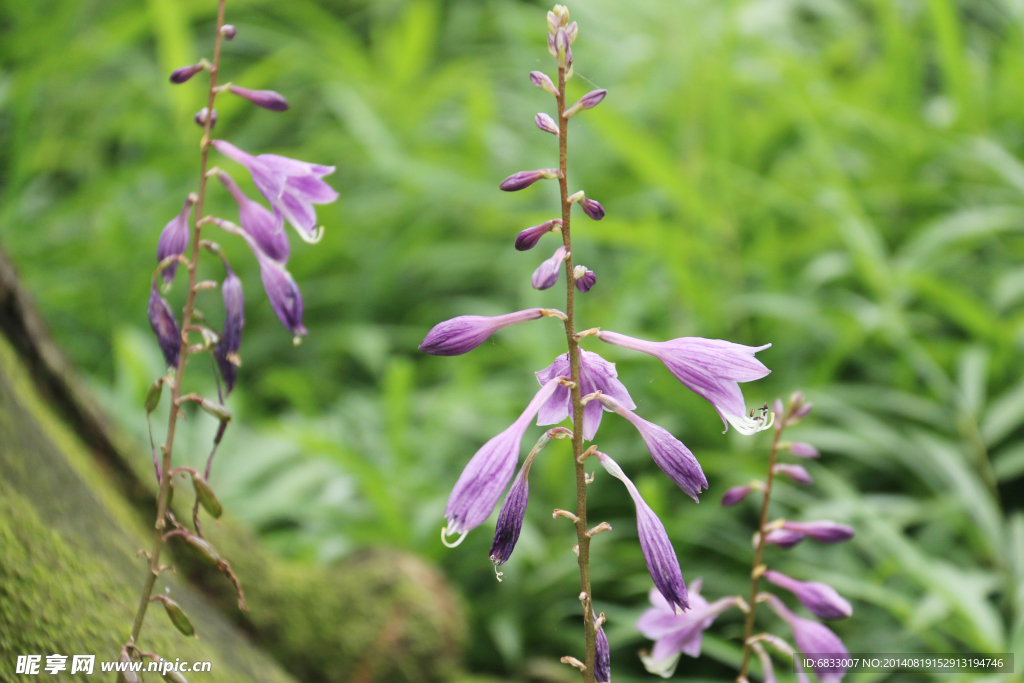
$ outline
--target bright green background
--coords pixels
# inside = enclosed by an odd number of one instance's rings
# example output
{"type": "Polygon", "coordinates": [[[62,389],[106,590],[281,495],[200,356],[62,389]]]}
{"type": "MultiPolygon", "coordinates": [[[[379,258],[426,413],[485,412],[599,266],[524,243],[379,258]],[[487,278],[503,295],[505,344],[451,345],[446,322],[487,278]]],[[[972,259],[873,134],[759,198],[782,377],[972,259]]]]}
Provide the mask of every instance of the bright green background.
{"type": "MultiPolygon", "coordinates": [[[[775,515],[847,521],[859,530],[851,544],[769,551],[768,562],[798,578],[829,581],[854,602],[855,616],[834,626],[852,651],[1015,651],[1024,669],[1024,385],[1019,358],[1024,334],[1024,6],[1011,0],[686,0],[585,0],[569,6],[580,25],[572,95],[607,87],[606,102],[572,120],[570,184],[605,204],[607,219],[575,221],[575,258],[598,272],[597,286],[579,302],[580,327],[598,326],[655,340],[695,334],[773,347],[760,355],[773,375],[744,389],[751,407],[802,387],[817,405],[797,436],[822,448],[812,488],[780,484],[775,515]]],[[[556,657],[581,652],[571,528],[548,511],[572,505],[571,460],[564,442],[547,450],[534,466],[527,526],[499,585],[486,557],[493,521],[450,552],[438,540],[446,495],[474,449],[513,420],[537,386],[532,376],[565,348],[558,322],[547,319],[506,330],[470,355],[426,358],[415,347],[433,323],[460,314],[495,314],[532,306],[559,306],[562,288],[533,292],[528,276],[554,243],[523,254],[511,249],[516,231],[556,215],[554,183],[507,195],[496,184],[515,170],[555,165],[555,141],[532,126],[535,111],[554,111],[551,98],[528,83],[527,71],[553,67],[545,46],[544,5],[510,0],[346,2],[228,0],[228,17],[239,36],[226,46],[223,72],[232,82],[282,91],[293,107],[280,115],[223,97],[217,134],[255,153],[271,151],[339,167],[330,179],[342,198],[318,213],[328,231],[318,246],[293,241],[292,270],[306,297],[308,339],[296,349],[266,303],[253,259],[239,242],[218,234],[245,284],[248,303],[239,385],[231,401],[236,417],[212,478],[229,512],[251,522],[281,553],[327,563],[366,543],[410,548],[441,563],[467,598],[474,626],[468,661],[473,671],[550,680],[564,674],[556,657]]],[[[171,88],[166,74],[211,52],[213,0],[5,0],[0,12],[0,242],[37,298],[59,343],[94,383],[105,404],[146,446],[141,398],[162,364],[144,316],[157,235],[196,184],[199,133],[190,117],[203,104],[204,78],[171,88]]],[[[764,472],[766,437],[723,436],[715,412],[653,361],[588,340],[584,345],[615,361],[641,412],[685,440],[703,464],[712,487],[697,507],[660,474],[631,427],[608,415],[597,441],[630,472],[671,533],[687,580],[702,576],[708,598],[745,590],[754,502],[723,511],[716,501],[726,488],[764,472]]],[[[591,490],[592,516],[616,527],[594,543],[595,599],[608,618],[616,680],[647,679],[634,654],[646,644],[632,628],[650,585],[635,536],[631,505],[622,488],[600,471],[591,490]]],[[[731,678],[740,620],[731,613],[715,624],[701,659],[680,664],[680,675],[731,678]]],[[[213,427],[197,415],[180,442],[182,461],[202,461],[213,427]]],[[[214,185],[209,209],[234,219],[231,198],[214,185]]],[[[195,359],[195,386],[211,390],[204,361],[195,359]]],[[[219,322],[219,296],[211,293],[199,306],[219,322]]],[[[180,307],[180,283],[168,297],[180,307]]]]}

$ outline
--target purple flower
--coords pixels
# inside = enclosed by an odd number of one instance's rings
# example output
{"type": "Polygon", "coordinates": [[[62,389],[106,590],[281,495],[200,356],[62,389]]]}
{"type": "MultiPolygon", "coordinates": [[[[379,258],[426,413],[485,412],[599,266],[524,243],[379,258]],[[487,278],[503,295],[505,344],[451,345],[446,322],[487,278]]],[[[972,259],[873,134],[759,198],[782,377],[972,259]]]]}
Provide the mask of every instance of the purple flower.
{"type": "Polygon", "coordinates": [[[596,636],[595,669],[595,683],[610,683],[611,676],[610,649],[608,639],[602,626],[598,624],[596,636]]]}
{"type": "Polygon", "coordinates": [[[818,618],[828,620],[833,620],[846,618],[852,615],[852,608],[849,602],[840,596],[835,589],[825,583],[817,582],[803,582],[792,578],[773,570],[769,570],[764,573],[764,578],[772,583],[792,592],[802,604],[818,618]]]}
{"type": "Polygon", "coordinates": [[[234,198],[239,207],[239,219],[242,229],[251,236],[265,255],[284,265],[289,258],[290,250],[282,216],[278,213],[273,213],[257,202],[248,198],[226,172],[220,171],[217,176],[234,198]]]}
{"type": "Polygon", "coordinates": [[[159,345],[164,355],[167,366],[177,368],[182,340],[179,326],[173,313],[167,301],[160,296],[155,276],[152,281],[151,291],[148,306],[148,318],[152,328],[157,337],[159,345]]]}
{"type": "Polygon", "coordinates": [[[819,542],[831,544],[849,541],[855,534],[854,529],[846,525],[829,520],[810,522],[799,522],[787,521],[782,525],[784,530],[803,534],[819,542]]]}
{"type": "Polygon", "coordinates": [[[297,231],[304,241],[315,243],[322,237],[322,229],[317,230],[314,204],[327,204],[336,200],[338,195],[322,178],[334,172],[334,167],[308,163],[273,154],[250,155],[226,141],[214,140],[213,144],[217,151],[246,167],[259,191],[270,203],[297,231]]]}
{"type": "Polygon", "coordinates": [[[529,498],[529,487],[528,480],[530,467],[537,453],[553,439],[545,432],[523,464],[507,493],[498,517],[494,538],[488,556],[496,566],[505,563],[510,557],[519,538],[529,498]]]}
{"type": "Polygon", "coordinates": [[[813,483],[813,479],[803,466],[795,464],[776,464],[772,470],[777,474],[784,474],[792,479],[794,482],[802,484],[809,484],[813,483]]]}
{"type": "Polygon", "coordinates": [[[506,191],[516,191],[524,189],[541,179],[553,179],[559,177],[559,171],[556,169],[541,169],[530,171],[521,171],[513,174],[506,178],[499,186],[500,189],[506,191]]]}
{"type": "Polygon", "coordinates": [[[565,112],[565,117],[570,118],[581,110],[594,108],[603,101],[607,93],[606,89],[598,89],[584,95],[581,99],[565,112]]]}
{"type": "Polygon", "coordinates": [[[792,455],[803,458],[816,458],[820,457],[820,453],[815,447],[810,444],[801,442],[793,442],[788,445],[788,450],[792,455]]]}
{"type": "Polygon", "coordinates": [[[240,348],[242,330],[244,326],[244,299],[242,283],[235,273],[225,263],[226,275],[221,287],[222,295],[225,311],[224,327],[214,353],[227,393],[231,392],[235,384],[237,371],[237,366],[240,362],[237,354],[240,348]]]}
{"type": "Polygon", "coordinates": [[[775,529],[770,531],[766,534],[764,539],[766,543],[779,546],[780,548],[787,549],[792,547],[804,540],[806,534],[786,529],[775,529]]]}
{"type": "Polygon", "coordinates": [[[584,266],[580,265],[574,268],[574,274],[575,286],[580,292],[585,293],[589,291],[596,282],[596,274],[584,266]]]}
{"type": "Polygon", "coordinates": [[[186,82],[190,79],[197,73],[205,67],[201,64],[188,65],[174,70],[170,76],[171,83],[177,84],[181,84],[186,82]]]}
{"type": "Polygon", "coordinates": [[[646,637],[656,642],[650,655],[641,655],[641,659],[649,672],[666,677],[673,675],[681,653],[694,657],[700,656],[703,634],[719,614],[738,603],[736,597],[725,597],[710,604],[700,593],[702,580],[698,579],[693,582],[689,594],[690,610],[679,614],[657,589],[652,587],[649,597],[652,607],[643,612],[635,627],[646,637]]]}
{"type": "Polygon", "coordinates": [[[601,331],[597,336],[605,342],[651,355],[659,359],[676,378],[691,390],[711,402],[728,428],[729,423],[743,434],[753,434],[771,425],[762,417],[751,417],[747,414],[743,397],[738,382],[747,382],[762,378],[771,372],[753,354],[771,346],[751,347],[720,340],[712,340],[696,337],[684,337],[665,342],[651,342],[608,331],[601,331]]]}
{"type": "Polygon", "coordinates": [[[446,356],[461,355],[477,347],[489,338],[495,331],[514,324],[537,319],[543,316],[542,308],[533,308],[498,316],[479,316],[471,315],[461,316],[439,323],[431,329],[419,346],[420,350],[431,355],[446,356]]]}
{"type": "Polygon", "coordinates": [[[242,234],[257,259],[264,288],[273,309],[281,322],[295,337],[295,343],[298,344],[300,337],[308,333],[303,324],[304,307],[301,293],[293,277],[283,264],[268,256],[252,236],[243,229],[242,234]]]}
{"type": "Polygon", "coordinates": [[[541,71],[532,71],[530,74],[530,80],[535,86],[544,90],[550,94],[557,96],[558,94],[558,89],[549,77],[541,71]]]}
{"type": "Polygon", "coordinates": [[[654,461],[673,482],[685,493],[696,501],[702,490],[708,488],[708,483],[699,463],[686,446],[664,429],[639,417],[612,396],[602,394],[599,399],[603,405],[629,420],[639,431],[654,461]]]}
{"type": "MultiPolygon", "coordinates": [[[[157,258],[158,263],[171,256],[178,256],[183,255],[190,241],[190,234],[189,215],[198,196],[191,192],[186,199],[180,213],[167,223],[159,236],[157,258]]],[[[172,282],[179,262],[175,261],[166,267],[161,274],[164,281],[168,284],[172,282]]]]}
{"type": "Polygon", "coordinates": [[[525,229],[518,234],[515,241],[515,250],[524,251],[532,249],[539,241],[542,236],[548,233],[561,229],[562,223],[561,219],[553,219],[536,226],[525,229]]]}
{"type": "Polygon", "coordinates": [[[615,461],[603,453],[596,453],[601,464],[608,473],[623,482],[634,502],[637,516],[637,527],[641,547],[649,572],[656,587],[668,605],[675,607],[681,611],[688,609],[687,592],[676,554],[663,525],[658,517],[646,503],[633,483],[622,471],[615,461]]]}
{"type": "MultiPolygon", "coordinates": [[[[635,405],[623,384],[618,380],[615,364],[607,361],[597,354],[580,349],[580,387],[581,395],[586,395],[599,390],[615,399],[623,406],[633,410],[635,405]]],[[[570,389],[565,386],[559,386],[552,395],[540,408],[537,425],[558,424],[568,417],[572,418],[571,406],[572,402],[570,389]]],[[[583,438],[587,441],[592,440],[598,431],[604,410],[600,401],[591,401],[584,407],[583,422],[583,438]]],[[[535,374],[542,385],[559,376],[570,376],[570,367],[567,353],[561,355],[546,369],[535,374]]]]}
{"type": "MultiPolygon", "coordinates": [[[[200,127],[205,127],[208,110],[208,107],[204,107],[196,113],[194,117],[195,123],[200,127]]],[[[212,130],[215,126],[217,122],[217,112],[214,108],[210,122],[210,129],[212,130]]]]}
{"type": "Polygon", "coordinates": [[[557,282],[561,267],[566,258],[568,253],[564,246],[559,246],[551,257],[540,264],[534,272],[531,279],[532,286],[536,289],[541,290],[545,290],[551,287],[557,282]]]}
{"type": "Polygon", "coordinates": [[[538,113],[535,117],[535,123],[538,128],[543,131],[548,132],[556,136],[560,134],[558,126],[552,118],[547,113],[538,113]]]}
{"type": "Polygon", "coordinates": [[[721,505],[724,507],[735,505],[745,499],[752,490],[752,485],[742,485],[733,487],[727,490],[721,500],[721,505]]]}
{"type": "Polygon", "coordinates": [[[600,203],[586,197],[585,192],[581,190],[575,193],[568,198],[570,203],[579,203],[587,215],[594,220],[601,220],[605,215],[605,211],[600,203]]]}
{"type": "MultiPolygon", "coordinates": [[[[849,657],[849,653],[840,639],[827,627],[817,622],[797,616],[790,611],[778,597],[771,596],[768,603],[779,616],[788,623],[793,632],[797,648],[804,655],[823,656],[827,658],[845,659],[849,657]]],[[[845,667],[813,667],[820,683],[840,683],[845,672],[845,667]]]]}
{"type": "Polygon", "coordinates": [[[226,24],[221,27],[221,33],[225,39],[229,41],[233,39],[236,35],[237,31],[235,25],[226,24]]]}
{"type": "Polygon", "coordinates": [[[229,90],[234,94],[250,101],[260,107],[273,111],[286,111],[289,107],[287,100],[277,92],[269,90],[255,90],[234,85],[230,85],[229,90]]]}
{"type": "Polygon", "coordinates": [[[479,449],[464,469],[450,495],[445,512],[447,525],[442,532],[442,539],[449,548],[459,544],[469,531],[483,523],[492,512],[513,474],[519,455],[522,437],[537,411],[559,384],[560,378],[554,378],[540,389],[517,420],[505,430],[488,441],[479,449]],[[446,536],[461,535],[454,543],[449,543],[446,536]]]}

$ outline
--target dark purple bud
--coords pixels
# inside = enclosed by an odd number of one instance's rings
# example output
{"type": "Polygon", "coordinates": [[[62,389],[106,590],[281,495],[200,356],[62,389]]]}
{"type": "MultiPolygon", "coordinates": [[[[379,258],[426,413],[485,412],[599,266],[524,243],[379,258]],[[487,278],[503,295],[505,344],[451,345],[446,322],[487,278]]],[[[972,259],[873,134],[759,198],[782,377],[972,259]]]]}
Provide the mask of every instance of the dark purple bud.
{"type": "Polygon", "coordinates": [[[721,505],[724,507],[728,507],[736,504],[745,499],[748,494],[752,491],[752,486],[747,485],[733,487],[727,490],[721,500],[721,505]]]}
{"type": "Polygon", "coordinates": [[[236,35],[237,31],[235,25],[226,24],[221,27],[221,33],[224,38],[229,41],[233,39],[236,35]]]}
{"type": "Polygon", "coordinates": [[[788,521],[784,523],[783,530],[799,532],[819,542],[833,544],[848,541],[855,535],[854,529],[846,525],[829,520],[810,522],[794,522],[788,521]]]}
{"type": "Polygon", "coordinates": [[[546,234],[560,229],[562,224],[561,219],[553,219],[541,224],[525,229],[518,234],[515,241],[515,246],[516,250],[523,251],[529,250],[536,246],[542,236],[546,234]]]}
{"type": "Polygon", "coordinates": [[[151,291],[148,306],[148,317],[152,328],[156,335],[167,365],[171,367],[177,367],[182,340],[179,326],[173,313],[167,301],[160,296],[155,276],[152,281],[151,291]]]}
{"type": "MultiPolygon", "coordinates": [[[[196,124],[201,127],[205,127],[208,110],[208,107],[204,107],[195,114],[194,119],[196,124]]],[[[217,121],[217,112],[214,108],[210,122],[211,131],[215,126],[217,121]]]]}
{"type": "Polygon", "coordinates": [[[488,339],[495,331],[514,324],[537,319],[543,316],[542,309],[533,308],[499,316],[478,316],[472,315],[460,316],[438,324],[432,328],[419,346],[420,350],[431,355],[446,356],[460,355],[474,349],[488,339]]]}
{"type": "Polygon", "coordinates": [[[584,96],[568,110],[564,113],[566,118],[570,118],[581,110],[593,108],[599,104],[605,97],[608,92],[604,89],[599,89],[590,92],[584,96]]]}
{"type": "Polygon", "coordinates": [[[776,474],[784,474],[797,483],[804,484],[809,484],[813,483],[813,479],[803,466],[795,464],[777,464],[773,469],[776,474]]]}
{"type": "Polygon", "coordinates": [[[601,220],[605,215],[605,211],[600,203],[584,196],[579,202],[585,213],[593,220],[601,220]]]}
{"type": "Polygon", "coordinates": [[[535,124],[540,130],[551,133],[557,137],[560,133],[557,125],[553,119],[546,113],[538,113],[535,117],[535,124]]]}
{"type": "Polygon", "coordinates": [[[287,100],[279,93],[269,90],[254,90],[238,86],[232,85],[228,88],[233,94],[242,97],[263,108],[273,111],[286,111],[289,107],[287,100]]]}
{"type": "MultiPolygon", "coordinates": [[[[183,255],[190,241],[190,234],[189,215],[198,196],[191,192],[186,199],[180,213],[166,224],[159,237],[157,259],[158,263],[171,256],[178,256],[183,255]]],[[[172,281],[179,263],[175,261],[166,267],[161,274],[163,279],[167,284],[172,281]]]]}
{"type": "Polygon", "coordinates": [[[804,540],[807,534],[787,529],[774,529],[766,534],[764,539],[766,543],[776,545],[784,549],[789,549],[804,540]]]}
{"type": "Polygon", "coordinates": [[[532,286],[536,289],[541,290],[545,290],[551,287],[557,282],[561,267],[567,255],[567,251],[564,246],[559,246],[551,257],[540,264],[533,274],[531,280],[532,286]]]}
{"type": "Polygon", "coordinates": [[[801,442],[793,442],[788,445],[788,450],[792,455],[803,458],[816,458],[820,457],[819,451],[813,446],[807,443],[801,442]]]}
{"type": "Polygon", "coordinates": [[[238,352],[240,348],[242,330],[244,326],[244,298],[242,284],[237,276],[230,268],[226,268],[227,272],[221,288],[225,312],[224,327],[214,353],[227,393],[231,392],[235,384],[237,371],[237,367],[240,363],[238,352]]]}
{"type": "Polygon", "coordinates": [[[517,191],[526,188],[541,179],[551,179],[559,177],[559,171],[556,169],[541,169],[530,171],[521,171],[513,174],[505,179],[499,186],[500,189],[506,191],[517,191]]]}
{"type": "Polygon", "coordinates": [[[170,81],[175,84],[183,84],[204,68],[202,64],[195,64],[192,65],[181,67],[172,72],[170,76],[170,81]]]}
{"type": "Polygon", "coordinates": [[[530,74],[530,80],[535,86],[544,90],[550,94],[557,96],[558,94],[558,89],[551,79],[545,73],[538,71],[532,71],[530,74]]]}
{"type": "Polygon", "coordinates": [[[495,534],[489,553],[490,560],[497,566],[505,563],[510,557],[519,538],[529,498],[529,487],[528,480],[530,467],[537,452],[552,440],[545,433],[524,463],[508,491],[498,517],[495,534]]]}
{"type": "Polygon", "coordinates": [[[258,257],[262,281],[269,300],[280,321],[296,337],[296,344],[301,336],[306,335],[307,331],[303,324],[304,307],[301,293],[293,277],[281,264],[266,256],[258,257]]]}
{"type": "Polygon", "coordinates": [[[580,265],[574,268],[574,272],[575,286],[580,292],[585,293],[589,291],[596,282],[596,274],[584,266],[580,265]]]}
{"type": "Polygon", "coordinates": [[[773,570],[769,570],[764,573],[764,578],[771,582],[792,592],[802,604],[818,618],[828,620],[843,619],[852,616],[852,608],[849,602],[839,595],[835,589],[825,583],[817,582],[803,582],[792,578],[773,570]]]}
{"type": "Polygon", "coordinates": [[[609,642],[602,626],[598,625],[596,634],[595,671],[595,683],[610,683],[611,678],[610,651],[609,642]]]}

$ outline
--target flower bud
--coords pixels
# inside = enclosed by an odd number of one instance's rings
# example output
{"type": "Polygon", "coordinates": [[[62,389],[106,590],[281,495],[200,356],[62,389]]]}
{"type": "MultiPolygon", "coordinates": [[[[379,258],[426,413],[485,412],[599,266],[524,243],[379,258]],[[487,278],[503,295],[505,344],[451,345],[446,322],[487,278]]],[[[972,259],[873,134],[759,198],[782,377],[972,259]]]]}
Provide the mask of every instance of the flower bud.
{"type": "Polygon", "coordinates": [[[795,442],[788,444],[787,448],[792,455],[803,458],[816,458],[820,457],[820,453],[815,447],[810,444],[802,442],[795,442]]]}
{"type": "Polygon", "coordinates": [[[559,20],[557,16],[553,11],[549,11],[546,16],[548,32],[551,34],[555,34],[560,27],[559,20]]]}
{"type": "Polygon", "coordinates": [[[172,669],[169,669],[161,674],[165,681],[169,683],[188,683],[187,679],[179,672],[172,669]]]}
{"type": "MultiPolygon", "coordinates": [[[[187,197],[180,212],[165,225],[158,239],[157,258],[158,263],[172,256],[179,256],[183,255],[189,243],[191,232],[189,222],[189,214],[198,198],[196,194],[190,193],[187,197]]],[[[179,263],[175,261],[166,266],[161,274],[166,283],[171,283],[179,263]]]]}
{"type": "Polygon", "coordinates": [[[231,414],[225,406],[209,399],[204,398],[199,401],[200,408],[217,419],[223,422],[231,422],[231,414]]]}
{"type": "Polygon", "coordinates": [[[553,56],[557,56],[557,51],[555,45],[554,33],[549,32],[548,34],[547,41],[549,53],[553,56]]]}
{"type": "Polygon", "coordinates": [[[528,502],[529,494],[528,476],[532,458],[529,458],[523,465],[508,491],[498,517],[495,534],[489,553],[489,558],[496,566],[505,563],[510,557],[519,538],[528,502]]]}
{"type": "Polygon", "coordinates": [[[228,88],[233,94],[242,97],[263,108],[273,111],[286,111],[289,107],[287,100],[277,92],[269,90],[254,90],[238,86],[232,85],[228,88]]]}
{"type": "Polygon", "coordinates": [[[183,634],[187,636],[193,636],[195,632],[194,628],[189,619],[178,603],[165,596],[158,596],[159,600],[163,603],[168,616],[176,628],[183,634]]]}
{"type": "Polygon", "coordinates": [[[803,466],[794,464],[776,464],[772,470],[777,474],[784,474],[796,483],[805,484],[809,484],[813,483],[813,479],[803,466]]]}
{"type": "Polygon", "coordinates": [[[555,35],[555,45],[559,66],[564,67],[566,66],[567,54],[569,51],[569,45],[568,36],[564,29],[559,29],[555,35]]]}
{"type": "Polygon", "coordinates": [[[564,27],[569,23],[570,15],[568,8],[564,5],[556,4],[553,8],[552,12],[558,20],[558,26],[564,27]]]}
{"type": "Polygon", "coordinates": [[[596,274],[584,266],[580,265],[574,268],[575,287],[581,292],[586,294],[596,282],[596,274]]]}
{"type": "Polygon", "coordinates": [[[147,415],[153,412],[159,404],[162,396],[163,386],[163,382],[160,380],[156,380],[148,390],[144,403],[147,415]]]}
{"type": "Polygon", "coordinates": [[[566,32],[568,36],[570,45],[574,44],[577,37],[578,31],[578,27],[577,22],[574,21],[566,26],[566,32]]]}
{"type": "Polygon", "coordinates": [[[152,281],[151,292],[148,307],[148,317],[152,328],[156,335],[167,365],[171,367],[177,367],[179,359],[181,340],[181,332],[175,317],[167,301],[159,293],[155,276],[152,281]]]}
{"type": "Polygon", "coordinates": [[[601,220],[605,215],[605,211],[600,203],[594,200],[585,197],[579,201],[579,202],[585,213],[593,220],[601,220]]]}
{"type": "Polygon", "coordinates": [[[530,74],[530,80],[535,86],[544,90],[550,94],[557,96],[559,93],[557,87],[547,75],[539,71],[532,71],[530,74]]]}
{"type": "Polygon", "coordinates": [[[547,113],[538,113],[535,117],[535,123],[538,128],[543,131],[548,132],[556,136],[560,134],[558,126],[554,120],[547,113]]]}
{"type": "Polygon", "coordinates": [[[214,492],[207,481],[202,477],[197,474],[192,474],[192,482],[196,497],[202,506],[210,515],[216,519],[220,518],[222,514],[222,507],[214,492]]]}
{"type": "Polygon", "coordinates": [[[807,534],[787,529],[775,529],[765,534],[764,540],[766,543],[779,546],[780,548],[787,549],[792,547],[804,540],[807,534]]]}
{"type": "Polygon", "coordinates": [[[521,171],[513,174],[506,178],[498,187],[504,191],[517,191],[525,188],[542,179],[551,179],[559,177],[559,171],[556,169],[541,169],[529,171],[521,171]]]}
{"type": "Polygon", "coordinates": [[[202,64],[195,64],[192,65],[181,67],[173,71],[170,77],[171,83],[178,84],[183,84],[204,68],[202,64]]]}
{"type": "Polygon", "coordinates": [[[499,316],[478,316],[472,315],[460,316],[440,323],[433,327],[418,347],[422,351],[431,355],[446,356],[461,355],[475,348],[484,342],[496,331],[510,325],[543,318],[542,308],[533,308],[499,316]]]}
{"type": "Polygon", "coordinates": [[[792,420],[799,420],[807,416],[811,412],[813,405],[812,403],[803,403],[801,406],[795,409],[791,417],[792,420]]]}
{"type": "Polygon", "coordinates": [[[224,326],[218,343],[214,350],[214,355],[227,392],[230,393],[234,387],[237,375],[237,367],[240,362],[237,355],[240,348],[241,336],[244,325],[244,296],[241,281],[231,269],[227,267],[227,273],[221,288],[225,312],[224,326]]]}
{"type": "Polygon", "coordinates": [[[122,648],[120,656],[120,662],[124,664],[128,665],[121,674],[126,683],[138,683],[138,675],[130,669],[130,662],[132,661],[126,650],[122,648]]]}
{"type": "MultiPolygon", "coordinates": [[[[201,127],[205,127],[208,113],[208,107],[204,107],[196,113],[194,117],[194,120],[197,125],[201,127]]],[[[210,129],[212,130],[215,126],[217,122],[217,112],[214,108],[210,122],[210,129]]]]}
{"type": "Polygon", "coordinates": [[[607,90],[603,89],[599,89],[590,92],[584,96],[568,110],[564,114],[565,118],[570,118],[581,110],[594,108],[603,101],[607,94],[607,90]]]}
{"type": "Polygon", "coordinates": [[[724,507],[728,507],[736,504],[745,499],[752,489],[750,485],[734,486],[726,491],[721,500],[721,505],[724,507]]]}
{"type": "Polygon", "coordinates": [[[221,34],[224,38],[224,39],[229,41],[233,39],[236,35],[237,31],[235,26],[230,24],[226,24],[221,27],[221,34]]]}
{"type": "Polygon", "coordinates": [[[561,219],[553,219],[541,224],[525,229],[518,234],[515,241],[515,248],[519,251],[525,251],[531,249],[536,246],[542,236],[548,233],[560,229],[562,224],[561,219]]]}
{"type": "Polygon", "coordinates": [[[219,555],[213,545],[201,537],[192,534],[188,534],[182,537],[186,542],[199,552],[199,553],[207,563],[213,566],[219,566],[222,561],[219,555]]]}
{"type": "Polygon", "coordinates": [[[567,255],[567,252],[564,246],[559,246],[551,257],[543,262],[534,272],[531,279],[531,283],[534,288],[540,290],[545,290],[553,286],[557,281],[561,266],[567,255]]]}
{"type": "Polygon", "coordinates": [[[852,615],[852,608],[849,602],[839,595],[835,589],[825,583],[817,582],[804,582],[792,578],[773,570],[767,570],[763,576],[770,582],[792,592],[802,604],[818,618],[828,620],[843,619],[852,615]]]}
{"type": "Polygon", "coordinates": [[[811,522],[785,522],[781,529],[801,533],[823,543],[833,544],[848,541],[855,535],[854,529],[846,525],[829,520],[822,520],[811,522]]]}

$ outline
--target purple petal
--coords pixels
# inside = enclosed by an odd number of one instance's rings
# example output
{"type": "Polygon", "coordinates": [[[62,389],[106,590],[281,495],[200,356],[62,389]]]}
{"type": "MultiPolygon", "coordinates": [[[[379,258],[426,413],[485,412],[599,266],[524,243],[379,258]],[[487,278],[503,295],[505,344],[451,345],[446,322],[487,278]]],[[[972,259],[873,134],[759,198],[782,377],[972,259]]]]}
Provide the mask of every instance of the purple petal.
{"type": "Polygon", "coordinates": [[[177,367],[182,340],[179,326],[173,312],[168,303],[159,293],[156,278],[152,282],[151,291],[148,306],[148,318],[164,356],[167,367],[177,367]]]}
{"type": "Polygon", "coordinates": [[[531,283],[534,288],[540,290],[545,290],[553,286],[557,281],[562,265],[565,260],[567,252],[564,246],[559,246],[551,257],[540,264],[533,274],[531,279],[531,283]]]}
{"type": "Polygon", "coordinates": [[[595,200],[585,197],[579,202],[585,213],[593,220],[601,220],[605,215],[605,211],[600,203],[595,200]]]}
{"type": "Polygon", "coordinates": [[[596,683],[610,683],[611,677],[610,648],[607,637],[602,626],[598,625],[596,636],[596,645],[594,671],[596,683]]]}
{"type": "Polygon", "coordinates": [[[496,565],[504,564],[510,557],[519,538],[529,498],[529,486],[528,479],[530,462],[526,461],[510,487],[498,516],[494,538],[489,553],[490,560],[496,565]]]}
{"type": "MultiPolygon", "coordinates": [[[[820,623],[794,615],[777,597],[773,596],[767,601],[774,611],[789,624],[793,632],[797,648],[803,655],[839,659],[848,659],[849,654],[844,644],[830,629],[820,623]]],[[[845,672],[845,667],[813,667],[821,683],[840,683],[845,672]]]]}
{"type": "MultiPolygon", "coordinates": [[[[615,399],[624,406],[631,409],[636,408],[625,386],[618,380],[615,364],[607,361],[595,353],[580,349],[580,372],[581,394],[585,395],[599,390],[615,399]]],[[[571,415],[571,394],[566,386],[561,388],[542,406],[537,425],[557,424],[571,415]]],[[[600,425],[602,410],[598,401],[592,401],[584,408],[584,439],[588,441],[592,440],[600,425]]],[[[540,383],[544,384],[553,377],[571,375],[567,353],[555,359],[551,366],[536,374],[540,383]]]]}
{"type": "MultiPolygon", "coordinates": [[[[157,258],[158,263],[171,256],[180,256],[185,252],[190,240],[190,233],[189,216],[196,199],[195,195],[190,194],[186,199],[180,213],[167,223],[159,236],[157,258]]],[[[175,261],[165,268],[161,274],[164,281],[169,284],[173,279],[179,264],[175,261]]]]}
{"type": "Polygon", "coordinates": [[[241,281],[231,269],[227,267],[227,272],[221,288],[225,312],[224,326],[218,343],[214,350],[214,355],[228,394],[231,392],[235,384],[237,369],[235,362],[241,343],[241,336],[244,325],[244,295],[241,281]]]}
{"type": "Polygon", "coordinates": [[[575,279],[575,285],[580,292],[585,293],[589,291],[596,282],[596,274],[587,268],[583,274],[575,279]]]}
{"type": "Polygon", "coordinates": [[[498,316],[460,316],[438,324],[429,332],[419,346],[420,350],[432,355],[447,356],[461,355],[477,347],[489,338],[496,331],[507,326],[543,317],[540,308],[533,308],[498,316]]]}
{"type": "Polygon", "coordinates": [[[218,177],[234,198],[239,208],[239,219],[242,229],[252,237],[266,255],[283,265],[289,258],[290,248],[281,215],[273,213],[260,204],[248,198],[226,172],[220,171],[218,177]]]}

